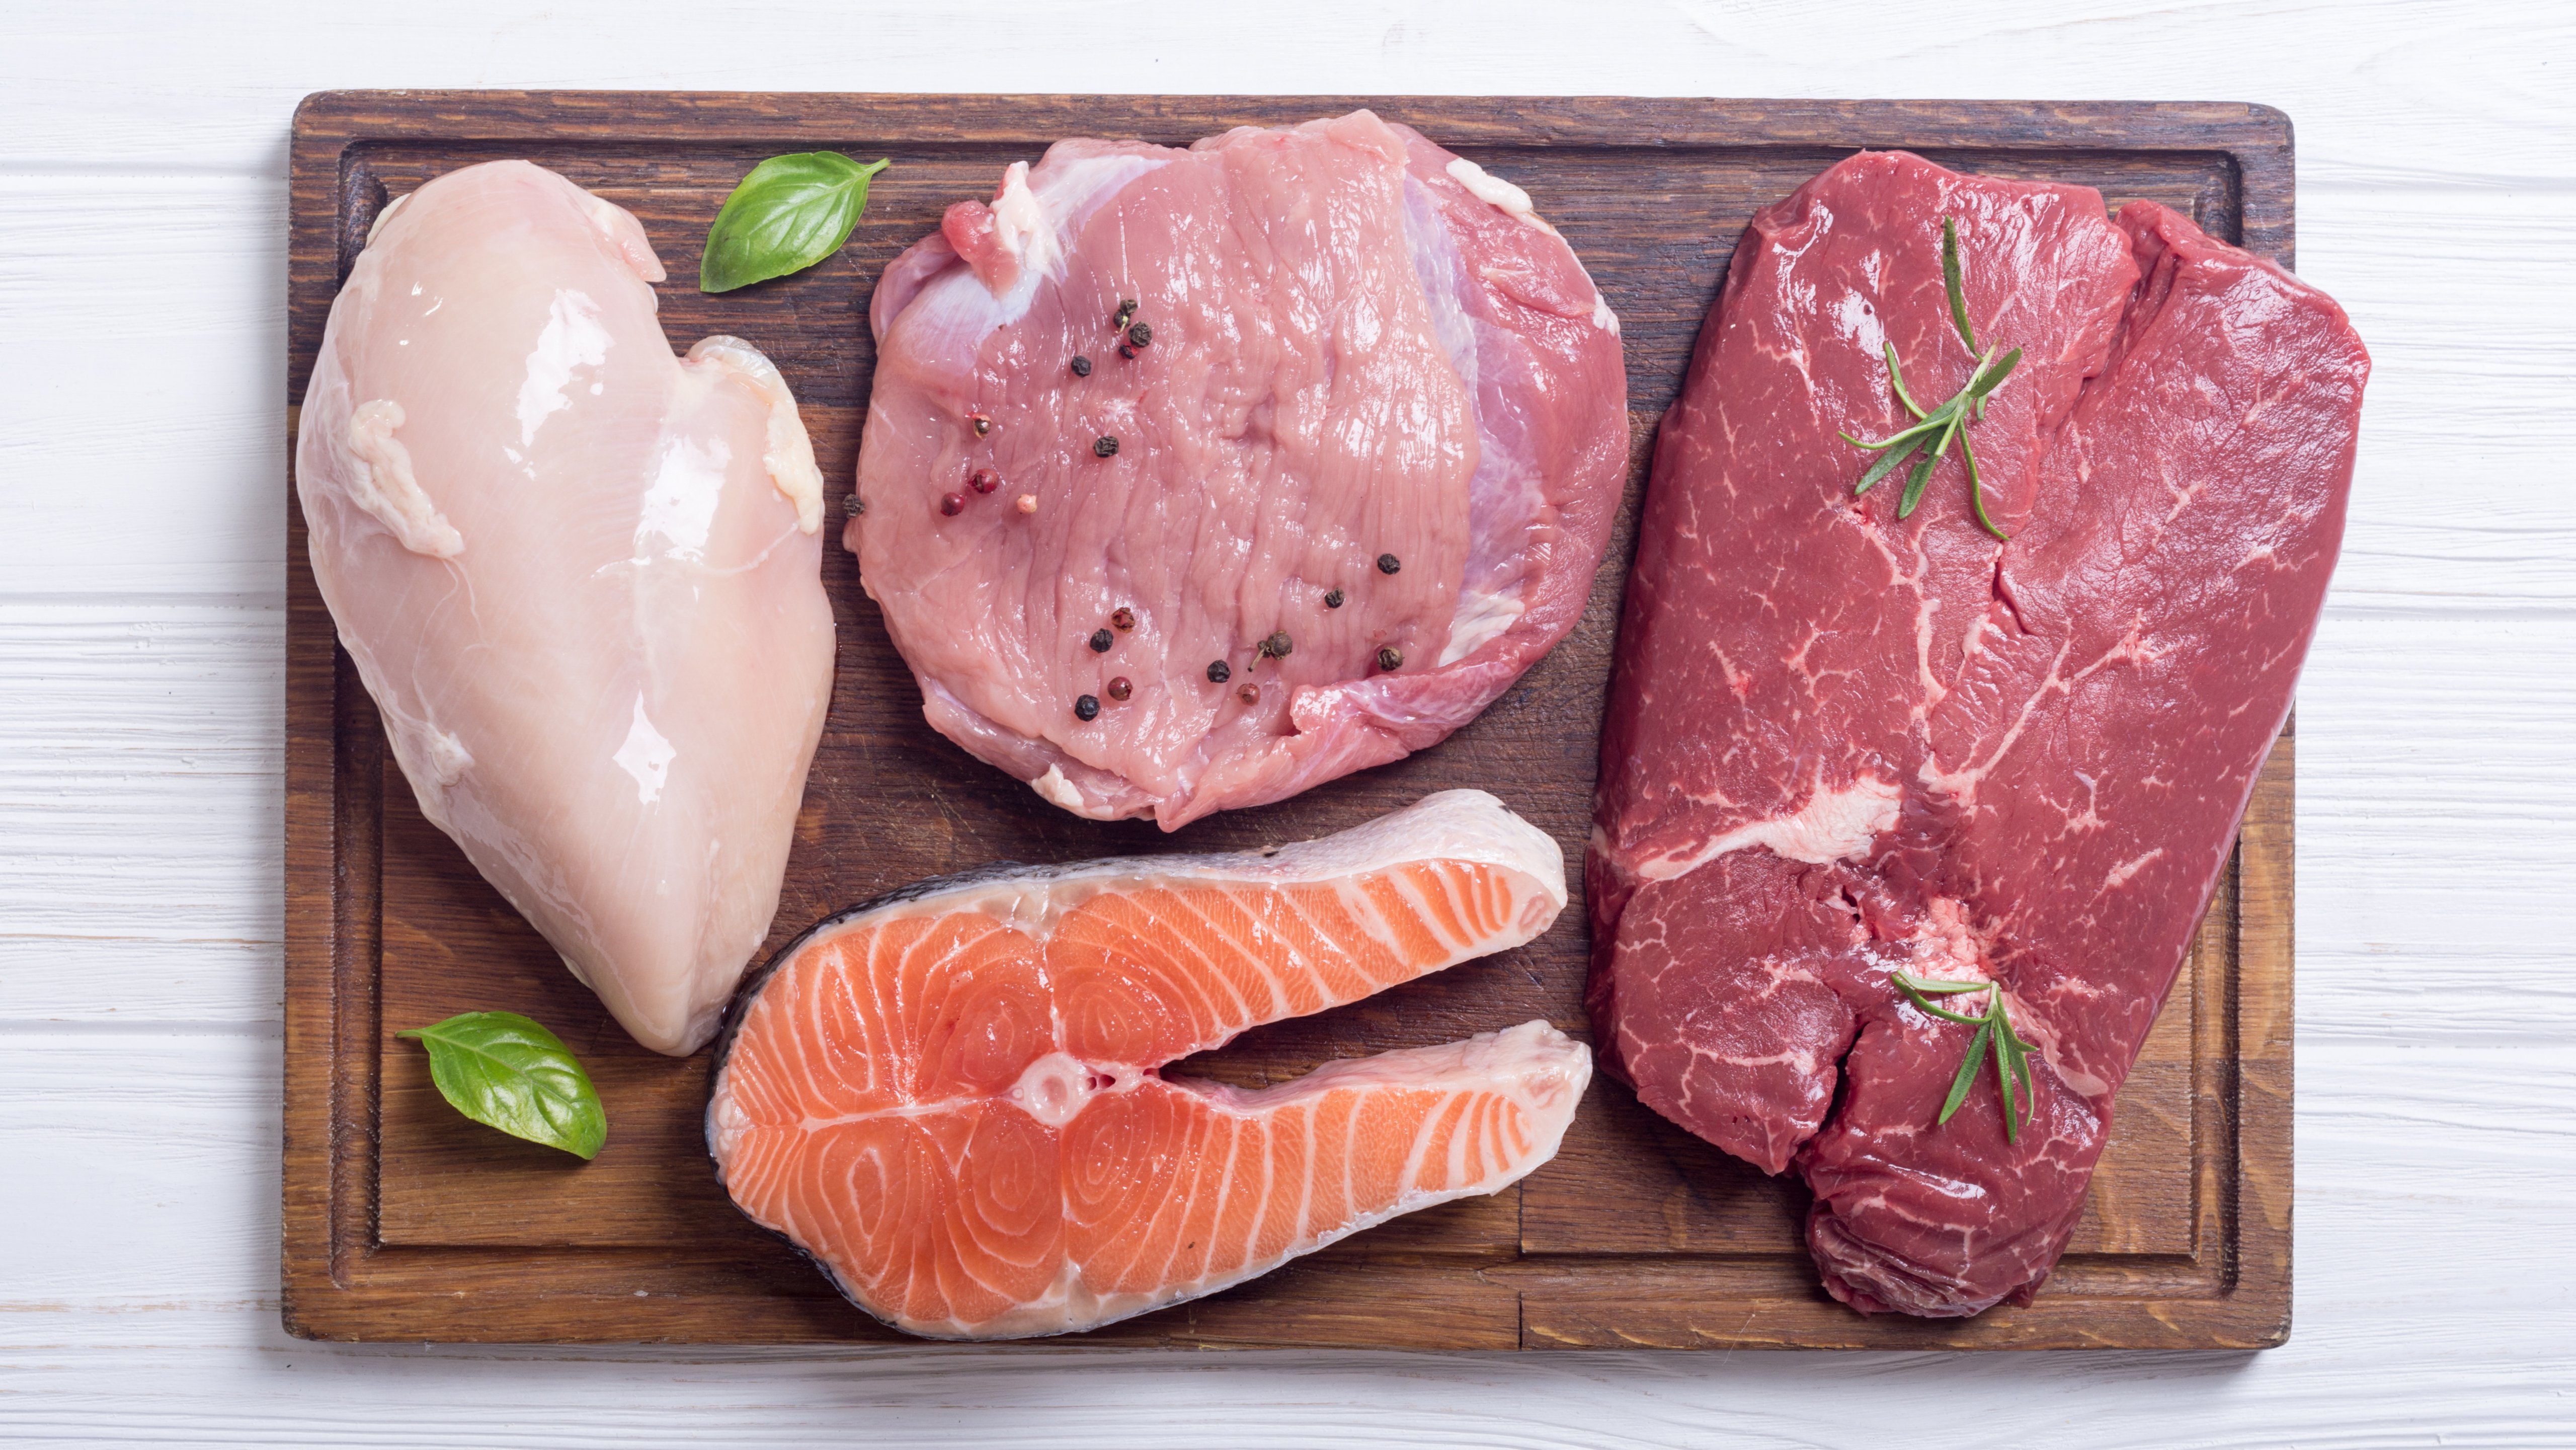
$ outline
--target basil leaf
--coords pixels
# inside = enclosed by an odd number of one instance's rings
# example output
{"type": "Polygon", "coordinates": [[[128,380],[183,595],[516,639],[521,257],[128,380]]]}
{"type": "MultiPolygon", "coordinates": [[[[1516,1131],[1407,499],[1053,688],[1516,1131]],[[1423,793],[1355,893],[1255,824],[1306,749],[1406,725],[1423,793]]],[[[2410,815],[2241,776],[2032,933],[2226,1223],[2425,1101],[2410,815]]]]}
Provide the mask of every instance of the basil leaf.
{"type": "Polygon", "coordinates": [[[401,1030],[397,1036],[421,1041],[428,1051],[433,1080],[446,1100],[467,1118],[515,1136],[591,1160],[603,1148],[607,1131],[606,1115],[595,1089],[577,1059],[554,1034],[528,1017],[506,1012],[467,1012],[423,1028],[401,1030]]]}
{"type": "Polygon", "coordinates": [[[733,190],[712,223],[701,266],[700,291],[718,294],[800,270],[831,256],[848,240],[866,204],[869,179],[891,163],[883,159],[866,167],[833,151],[775,156],[756,165],[733,190]]]}

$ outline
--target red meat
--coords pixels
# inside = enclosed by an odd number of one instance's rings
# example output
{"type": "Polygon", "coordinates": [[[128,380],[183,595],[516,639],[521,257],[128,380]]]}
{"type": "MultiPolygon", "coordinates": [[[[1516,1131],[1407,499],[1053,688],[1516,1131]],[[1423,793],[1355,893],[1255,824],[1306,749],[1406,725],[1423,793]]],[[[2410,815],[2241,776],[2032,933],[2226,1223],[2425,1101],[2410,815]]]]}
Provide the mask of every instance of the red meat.
{"type": "Polygon", "coordinates": [[[1589,879],[1597,951],[1590,999],[1606,1064],[1658,1112],[1771,1172],[1795,1165],[1817,1194],[1807,1231],[1829,1291],[1860,1310],[1961,1317],[2033,1292],[2064,1250],[2124,1080],[2183,960],[2292,692],[2339,547],[2368,356],[2330,298],[2150,202],[2108,221],[2096,192],[1956,175],[1903,152],[1855,155],[1754,219],[1659,442],[1607,724],[1589,879]],[[1851,488],[1872,458],[1836,435],[1883,437],[1912,421],[1890,388],[1882,343],[1893,341],[1915,401],[1930,408],[1963,386],[1975,361],[1951,320],[1939,256],[1943,217],[1956,219],[1975,330],[2025,354],[1970,437],[2002,543],[1976,526],[1955,448],[1911,519],[1896,518],[1902,473],[1856,500],[1851,488]],[[2030,1054],[2036,1096],[2012,1138],[1990,1068],[1949,1124],[1935,1122],[1973,1030],[1927,1016],[1890,983],[1891,971],[1997,983],[2030,1054]]]}

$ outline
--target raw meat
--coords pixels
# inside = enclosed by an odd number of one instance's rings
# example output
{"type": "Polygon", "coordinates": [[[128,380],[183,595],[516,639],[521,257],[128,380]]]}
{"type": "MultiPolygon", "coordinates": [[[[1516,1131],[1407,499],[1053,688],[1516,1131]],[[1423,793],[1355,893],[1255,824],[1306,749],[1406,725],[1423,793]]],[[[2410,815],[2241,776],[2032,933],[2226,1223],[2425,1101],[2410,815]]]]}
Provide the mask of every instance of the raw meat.
{"type": "Polygon", "coordinates": [[[791,832],[831,688],[834,624],[819,581],[821,480],[784,380],[748,343],[712,336],[676,359],[654,317],[661,267],[635,217],[545,169],[510,160],[474,166],[434,179],[387,210],[334,306],[301,413],[297,479],[316,580],[421,806],[644,1046],[679,1055],[704,1045],[775,911],[791,832]]]}
{"type": "Polygon", "coordinates": [[[748,1215],[805,1249],[868,1312],[915,1335],[979,1339],[1075,1332],[1221,1289],[1395,1215],[1508,1186],[1553,1156],[1590,1074],[1588,1050],[1539,1021],[1449,1044],[1338,1062],[1259,1092],[1158,1076],[1158,1067],[1263,1023],[1313,1013],[1535,938],[1566,903],[1563,859],[1553,841],[1480,791],[1450,791],[1343,834],[1258,855],[1142,858],[1055,868],[1006,867],[925,883],[829,920],[785,950],[751,993],[723,1047],[707,1120],[710,1148],[728,1190],[748,1215]]]}
{"type": "Polygon", "coordinates": [[[1066,809],[1101,820],[1151,814],[1168,830],[1220,809],[1263,803],[1432,745],[1472,719],[1564,635],[1582,611],[1617,502],[1629,438],[1618,323],[1569,248],[1515,187],[1366,111],[1286,130],[1239,129],[1185,149],[1074,139],[1008,171],[991,205],[966,201],[883,274],[870,308],[880,350],[846,542],[922,690],[932,726],[1066,809]],[[1131,300],[1142,346],[1113,325],[1131,300]]]}
{"type": "Polygon", "coordinates": [[[1588,884],[1597,947],[1590,999],[1606,1065],[1657,1111],[1769,1172],[1795,1164],[1816,1193],[1807,1233],[1830,1292],[1862,1311],[1964,1316],[2032,1293],[2064,1251],[2125,1076],[2181,964],[2291,696],[2339,545],[2368,357],[2331,299],[2150,202],[2131,203],[2113,224],[2093,191],[1955,175],[1902,152],[1851,157],[1756,218],[1736,253],[1681,398],[1661,432],[1606,729],[1588,884]],[[1959,222],[1969,311],[1981,337],[2024,348],[2026,358],[1969,433],[2006,545],[1976,528],[1955,450],[1910,521],[1894,518],[1902,475],[1856,501],[1851,488],[1871,458],[1835,435],[1883,437],[1912,421],[1891,392],[1882,344],[1893,341],[1915,400],[1929,408],[1964,384],[1973,360],[1949,318],[1939,254],[1943,216],[1959,222]],[[1935,1122],[1973,1029],[1937,1021],[1900,998],[1889,971],[2002,983],[2011,1021],[2032,1042],[2037,1105],[2011,1141],[1989,1064],[1956,1118],[1935,1122]]]}

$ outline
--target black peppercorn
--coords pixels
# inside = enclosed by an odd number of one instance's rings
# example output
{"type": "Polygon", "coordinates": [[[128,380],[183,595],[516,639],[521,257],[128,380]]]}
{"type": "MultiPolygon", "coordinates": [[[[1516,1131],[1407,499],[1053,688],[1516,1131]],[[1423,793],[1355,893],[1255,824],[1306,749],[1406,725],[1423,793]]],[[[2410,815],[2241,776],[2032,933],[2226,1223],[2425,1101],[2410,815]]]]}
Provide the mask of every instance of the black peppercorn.
{"type": "Polygon", "coordinates": [[[1133,360],[1137,355],[1137,350],[1134,345],[1122,342],[1118,345],[1117,352],[1122,359],[1133,360]]]}
{"type": "Polygon", "coordinates": [[[860,515],[865,513],[865,504],[860,495],[853,493],[846,498],[846,510],[853,515],[860,515]]]}
{"type": "Polygon", "coordinates": [[[1075,701],[1074,712],[1078,719],[1085,722],[1093,721],[1100,714],[1101,704],[1097,697],[1089,694],[1082,694],[1075,701]]]}
{"type": "Polygon", "coordinates": [[[1090,636],[1088,642],[1090,648],[1096,653],[1105,653],[1111,649],[1114,641],[1110,630],[1103,628],[1094,631],[1090,636]]]}
{"type": "Polygon", "coordinates": [[[1095,455],[1101,458],[1107,458],[1115,455],[1119,450],[1119,440],[1114,436],[1105,435],[1096,439],[1093,448],[1095,455]]]}
{"type": "Polygon", "coordinates": [[[1382,670],[1393,671],[1400,668],[1403,662],[1403,656],[1401,651],[1391,646],[1384,646],[1377,651],[1377,663],[1382,670]]]}
{"type": "Polygon", "coordinates": [[[1140,349],[1149,346],[1152,340],[1152,332],[1148,324],[1138,321],[1126,329],[1126,339],[1128,344],[1140,349]]]}
{"type": "Polygon", "coordinates": [[[1401,565],[1398,557],[1390,553],[1383,553],[1377,557],[1376,566],[1381,573],[1392,576],[1400,571],[1401,565]]]}
{"type": "Polygon", "coordinates": [[[1133,318],[1138,308],[1138,303],[1133,300],[1122,300],[1111,322],[1112,330],[1123,330],[1133,318]]]}
{"type": "Polygon", "coordinates": [[[1230,679],[1231,671],[1227,662],[1221,659],[1212,662],[1207,666],[1206,675],[1210,682],[1223,684],[1230,679]]]}
{"type": "Polygon", "coordinates": [[[1343,591],[1337,588],[1325,594],[1322,601],[1328,609],[1338,609],[1342,607],[1345,601],[1345,596],[1343,591]]]}
{"type": "Polygon", "coordinates": [[[1077,355],[1071,359],[1070,368],[1075,377],[1087,377],[1091,375],[1093,365],[1087,357],[1077,355]]]}
{"type": "Polygon", "coordinates": [[[1284,658],[1292,653],[1293,643],[1287,631],[1279,630],[1264,639],[1259,647],[1260,653],[1275,658],[1284,658]]]}

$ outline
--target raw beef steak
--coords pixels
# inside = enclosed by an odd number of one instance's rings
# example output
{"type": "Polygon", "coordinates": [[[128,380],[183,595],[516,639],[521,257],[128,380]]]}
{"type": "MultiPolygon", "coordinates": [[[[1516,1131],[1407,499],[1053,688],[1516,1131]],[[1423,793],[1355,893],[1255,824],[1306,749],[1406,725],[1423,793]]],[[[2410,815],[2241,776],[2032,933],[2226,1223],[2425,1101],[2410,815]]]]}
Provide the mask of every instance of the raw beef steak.
{"type": "Polygon", "coordinates": [[[879,355],[846,543],[921,689],[932,726],[1066,809],[1099,819],[1152,815],[1168,830],[1219,809],[1263,803],[1433,744],[1475,716],[1570,629],[1584,604],[1619,494],[1628,436],[1618,324],[1571,250],[1515,187],[1366,112],[1285,130],[1240,129],[1181,150],[1130,142],[1065,140],[1034,167],[1015,163],[990,205],[967,201],[886,270],[870,306],[879,355]]]}
{"type": "MultiPolygon", "coordinates": [[[[1590,999],[1605,1063],[1661,1114],[1771,1172],[1795,1163],[1816,1194],[1807,1233],[1830,1292],[1858,1309],[1960,1317],[2032,1293],[2064,1251],[2122,1083],[2190,945],[2258,771],[2284,719],[2339,545],[2368,357],[2331,299],[2149,202],[2108,221],[2094,191],[1956,175],[1903,152],[1853,156],[1753,220],[1658,445],[1607,724],[1588,881],[1597,950],[1590,999]],[[1873,457],[1836,436],[1883,437],[1914,421],[1891,389],[1884,345],[1894,343],[1914,402],[1930,409],[1960,389],[1975,362],[1949,314],[1940,259],[1943,217],[1956,219],[1977,336],[2024,349],[2024,361],[1968,431],[2003,544],[1975,524],[1955,449],[1910,520],[1895,517],[1903,472],[1857,500],[1852,487],[1873,457]],[[2012,1025],[2032,1046],[2033,1099],[2010,1137],[1990,1064],[1949,1123],[1936,1121],[1975,1030],[1928,1016],[1890,982],[1892,973],[2000,983],[2012,1025]]],[[[1976,1016],[1983,994],[1948,999],[1976,1016]]]]}

